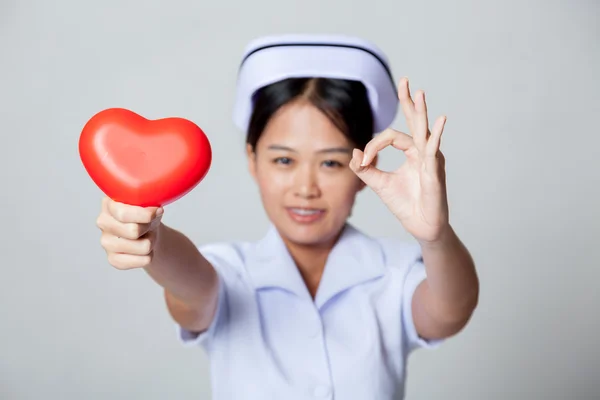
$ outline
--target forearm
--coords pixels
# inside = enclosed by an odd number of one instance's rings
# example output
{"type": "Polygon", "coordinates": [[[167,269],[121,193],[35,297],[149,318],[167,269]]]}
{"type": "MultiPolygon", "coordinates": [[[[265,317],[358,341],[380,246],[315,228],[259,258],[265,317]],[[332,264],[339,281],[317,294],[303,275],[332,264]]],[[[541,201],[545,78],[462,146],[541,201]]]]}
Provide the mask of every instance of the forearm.
{"type": "Polygon", "coordinates": [[[423,289],[426,293],[424,297],[425,306],[431,317],[437,320],[452,323],[464,321],[470,317],[478,301],[479,291],[479,283],[473,259],[464,245],[450,226],[441,239],[435,242],[427,243],[421,243],[422,254],[427,274],[427,279],[423,289]]]}
{"type": "Polygon", "coordinates": [[[213,304],[216,296],[217,276],[213,267],[202,255],[194,244],[182,233],[165,225],[161,224],[157,233],[159,235],[151,263],[145,267],[146,272],[161,286],[165,289],[168,304],[187,308],[199,314],[206,314],[213,304]]]}

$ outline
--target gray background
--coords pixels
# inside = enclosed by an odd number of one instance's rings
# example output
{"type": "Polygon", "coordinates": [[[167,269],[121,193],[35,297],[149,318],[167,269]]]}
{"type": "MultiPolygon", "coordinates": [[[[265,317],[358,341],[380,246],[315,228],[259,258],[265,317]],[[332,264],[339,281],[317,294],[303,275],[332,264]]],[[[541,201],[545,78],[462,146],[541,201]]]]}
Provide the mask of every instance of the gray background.
{"type": "MultiPolygon", "coordinates": [[[[194,120],[208,133],[214,149],[214,162],[208,177],[189,195],[168,207],[163,221],[183,231],[199,243],[216,240],[255,239],[263,235],[267,222],[255,187],[246,170],[242,135],[232,126],[231,115],[236,71],[244,45],[258,35],[288,32],[347,33],[375,41],[389,56],[396,79],[409,75],[413,89],[426,89],[431,116],[448,115],[443,150],[446,154],[452,223],[477,260],[482,285],[481,303],[468,329],[435,352],[417,351],[410,360],[407,399],[600,399],[599,224],[599,135],[600,7],[597,1],[316,1],[40,1],[0,0],[0,119],[1,151],[0,399],[197,399],[211,396],[206,358],[201,350],[179,347],[159,289],[142,271],[120,272],[108,266],[95,223],[102,197],[81,166],[76,145],[83,124],[96,112],[112,106],[127,107],[151,118],[180,116],[194,120]]],[[[360,194],[352,222],[372,235],[395,235],[410,239],[372,192],[360,194]]],[[[397,167],[403,160],[399,152],[386,150],[382,153],[384,169],[397,167]]],[[[405,129],[401,113],[393,126],[405,129]]]]}

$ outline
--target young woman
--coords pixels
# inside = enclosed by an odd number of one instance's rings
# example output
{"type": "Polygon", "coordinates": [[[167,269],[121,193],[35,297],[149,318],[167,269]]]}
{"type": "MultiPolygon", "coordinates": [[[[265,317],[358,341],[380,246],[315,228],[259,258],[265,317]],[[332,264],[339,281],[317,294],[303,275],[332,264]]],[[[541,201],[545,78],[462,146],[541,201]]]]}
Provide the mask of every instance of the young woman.
{"type": "Polygon", "coordinates": [[[400,80],[397,91],[382,51],[364,40],[342,36],[290,35],[257,39],[247,47],[240,70],[234,120],[246,134],[248,167],[259,188],[263,204],[272,226],[259,242],[214,243],[198,247],[180,232],[161,223],[163,208],[139,208],[104,199],[97,223],[103,232],[101,240],[110,264],[119,269],[143,268],[164,289],[166,304],[184,344],[203,346],[210,358],[214,399],[393,399],[403,397],[407,356],[418,347],[432,348],[463,329],[476,307],[479,288],[473,260],[450,225],[440,140],[446,119],[442,117],[430,125],[423,91],[411,95],[407,79],[400,80]],[[415,238],[415,243],[369,237],[347,222],[357,195],[366,186],[375,191],[401,225],[415,238]],[[407,162],[390,174],[376,169],[377,152],[390,145],[405,153],[407,162]],[[411,134],[388,128],[395,116],[399,100],[411,134]]]}

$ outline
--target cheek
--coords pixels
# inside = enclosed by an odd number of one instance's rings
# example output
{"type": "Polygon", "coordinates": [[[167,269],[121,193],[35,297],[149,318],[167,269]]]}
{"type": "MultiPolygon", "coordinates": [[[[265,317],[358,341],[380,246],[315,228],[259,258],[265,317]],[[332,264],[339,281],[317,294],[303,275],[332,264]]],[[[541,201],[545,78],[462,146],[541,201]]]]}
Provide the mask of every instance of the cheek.
{"type": "Polygon", "coordinates": [[[290,181],[289,177],[282,173],[274,170],[265,165],[264,165],[257,169],[256,179],[263,199],[266,202],[274,201],[282,196],[286,191],[290,181]]]}
{"type": "Polygon", "coordinates": [[[360,182],[355,175],[345,174],[342,176],[330,176],[323,180],[323,190],[327,195],[331,203],[337,206],[348,208],[351,207],[354,202],[355,197],[360,188],[360,182]]]}

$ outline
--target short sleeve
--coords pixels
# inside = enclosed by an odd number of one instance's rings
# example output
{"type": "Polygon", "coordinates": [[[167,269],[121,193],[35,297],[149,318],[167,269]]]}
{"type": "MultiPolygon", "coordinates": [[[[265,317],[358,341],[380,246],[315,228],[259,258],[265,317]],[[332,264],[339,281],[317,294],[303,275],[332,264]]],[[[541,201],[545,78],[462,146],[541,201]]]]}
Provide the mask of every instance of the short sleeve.
{"type": "Polygon", "coordinates": [[[207,350],[222,326],[226,325],[226,321],[228,317],[228,298],[231,284],[237,280],[237,267],[241,262],[240,248],[233,243],[216,243],[214,244],[209,244],[199,247],[199,250],[202,254],[211,264],[217,273],[218,283],[217,304],[214,317],[209,327],[204,331],[200,333],[190,331],[175,323],[177,338],[184,347],[202,346],[207,350]]]}
{"type": "Polygon", "coordinates": [[[436,340],[426,340],[419,336],[416,330],[412,313],[412,301],[417,287],[426,277],[426,272],[425,267],[421,258],[411,264],[405,276],[403,292],[402,319],[403,326],[408,352],[412,351],[419,348],[433,349],[439,347],[444,339],[436,340]]]}
{"type": "Polygon", "coordinates": [[[206,348],[215,335],[218,326],[223,317],[221,316],[224,312],[224,306],[226,295],[226,285],[221,274],[217,269],[218,284],[217,305],[213,319],[207,329],[200,333],[192,332],[184,328],[176,322],[175,325],[176,333],[179,341],[184,347],[202,346],[206,348]]]}

